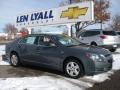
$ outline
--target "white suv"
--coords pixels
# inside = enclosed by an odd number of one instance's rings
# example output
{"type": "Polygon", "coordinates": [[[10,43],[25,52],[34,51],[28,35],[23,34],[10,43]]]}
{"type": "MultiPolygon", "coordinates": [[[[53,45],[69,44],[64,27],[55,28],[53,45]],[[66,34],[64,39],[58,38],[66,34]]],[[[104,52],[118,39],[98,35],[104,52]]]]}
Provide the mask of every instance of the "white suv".
{"type": "Polygon", "coordinates": [[[94,30],[90,30],[82,31],[80,34],[79,41],[86,44],[91,45],[97,46],[101,46],[106,48],[113,52],[115,51],[118,45],[119,43],[120,45],[120,41],[118,36],[116,32],[114,31],[109,31],[98,29],[92,29],[94,30]]]}

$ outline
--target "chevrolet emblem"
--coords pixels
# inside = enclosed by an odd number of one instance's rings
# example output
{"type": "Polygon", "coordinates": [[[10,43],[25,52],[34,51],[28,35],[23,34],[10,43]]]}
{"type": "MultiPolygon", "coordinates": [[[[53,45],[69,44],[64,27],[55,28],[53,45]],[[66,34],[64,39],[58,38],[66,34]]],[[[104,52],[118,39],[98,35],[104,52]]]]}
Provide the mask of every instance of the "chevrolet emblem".
{"type": "Polygon", "coordinates": [[[68,8],[68,10],[62,11],[61,18],[69,17],[67,18],[69,19],[78,19],[80,17],[78,16],[86,15],[88,8],[88,7],[81,8],[77,7],[72,7],[68,8]]]}

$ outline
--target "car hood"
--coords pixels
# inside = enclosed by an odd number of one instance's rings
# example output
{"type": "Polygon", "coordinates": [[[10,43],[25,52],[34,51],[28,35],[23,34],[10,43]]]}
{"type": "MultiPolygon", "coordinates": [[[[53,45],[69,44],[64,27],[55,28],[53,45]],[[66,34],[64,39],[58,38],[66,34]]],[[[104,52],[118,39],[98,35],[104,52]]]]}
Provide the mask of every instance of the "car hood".
{"type": "Polygon", "coordinates": [[[112,53],[108,50],[104,48],[95,46],[85,45],[78,45],[80,46],[75,46],[69,47],[73,49],[85,51],[91,53],[101,54],[106,55],[110,54],[112,53]]]}

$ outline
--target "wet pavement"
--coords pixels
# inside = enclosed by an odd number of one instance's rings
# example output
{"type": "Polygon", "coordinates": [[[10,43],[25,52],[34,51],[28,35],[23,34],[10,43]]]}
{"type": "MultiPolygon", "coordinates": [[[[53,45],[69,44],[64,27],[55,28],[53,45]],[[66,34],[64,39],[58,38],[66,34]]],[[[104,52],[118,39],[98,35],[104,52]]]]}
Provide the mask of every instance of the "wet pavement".
{"type": "Polygon", "coordinates": [[[57,77],[57,75],[59,75],[63,76],[65,75],[61,72],[54,70],[44,68],[31,66],[24,66],[18,67],[14,67],[7,65],[0,65],[0,78],[10,78],[15,77],[13,78],[22,77],[37,77],[47,75],[45,76],[50,76],[57,77]]]}
{"type": "Polygon", "coordinates": [[[107,80],[101,83],[97,83],[92,87],[86,90],[120,90],[120,70],[118,71],[114,74],[115,75],[110,76],[110,80],[107,80]]]}

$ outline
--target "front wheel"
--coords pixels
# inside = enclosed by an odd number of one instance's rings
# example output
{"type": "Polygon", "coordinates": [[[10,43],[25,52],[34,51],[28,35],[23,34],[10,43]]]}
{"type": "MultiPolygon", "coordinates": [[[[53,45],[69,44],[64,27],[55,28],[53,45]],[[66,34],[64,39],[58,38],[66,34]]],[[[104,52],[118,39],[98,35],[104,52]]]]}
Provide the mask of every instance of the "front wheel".
{"type": "Polygon", "coordinates": [[[20,65],[20,63],[18,55],[16,53],[12,53],[10,57],[10,62],[12,66],[16,67],[20,65]]]}
{"type": "Polygon", "coordinates": [[[83,68],[81,64],[82,63],[80,63],[76,60],[72,59],[74,60],[69,60],[65,63],[64,68],[66,75],[70,77],[75,79],[80,77],[83,76],[83,68]]]}

